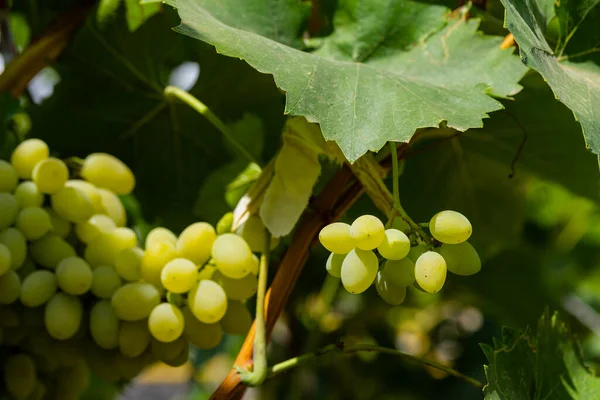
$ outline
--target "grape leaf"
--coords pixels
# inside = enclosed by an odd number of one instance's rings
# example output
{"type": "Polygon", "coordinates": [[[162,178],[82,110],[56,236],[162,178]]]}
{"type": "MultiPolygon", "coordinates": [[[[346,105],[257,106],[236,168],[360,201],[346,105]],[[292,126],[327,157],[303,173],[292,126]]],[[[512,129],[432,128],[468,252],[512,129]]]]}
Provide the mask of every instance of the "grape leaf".
{"type": "Polygon", "coordinates": [[[138,29],[143,23],[156,13],[160,11],[162,5],[155,3],[141,4],[139,0],[125,0],[126,11],[127,19],[127,23],[130,31],[134,31],[138,29]]]}
{"type": "MultiPolygon", "coordinates": [[[[297,50],[287,45],[269,28],[247,22],[263,18],[264,1],[223,0],[217,3],[210,1],[168,0],[167,3],[177,8],[182,21],[175,31],[212,44],[222,54],[243,59],[260,72],[272,74],[278,86],[287,92],[286,113],[305,116],[309,121],[319,123],[325,139],[336,141],[348,160],[353,162],[369,150],[378,151],[388,140],[408,141],[416,129],[422,127],[436,127],[444,121],[451,127],[461,131],[482,125],[482,120],[490,112],[502,108],[501,104],[488,95],[509,96],[520,90],[517,83],[526,69],[509,50],[500,50],[501,38],[482,36],[477,33],[477,20],[466,20],[465,10],[442,17],[439,7],[408,1],[387,0],[385,6],[376,1],[360,2],[356,9],[357,23],[323,41],[333,41],[319,53],[311,54],[297,50]],[[432,29],[435,24],[429,24],[423,29],[418,27],[422,19],[437,15],[440,21],[437,31],[432,29]],[[353,42],[351,52],[339,48],[353,42]]],[[[278,19],[288,20],[299,10],[289,7],[285,9],[277,8],[278,19]]]]}
{"type": "Polygon", "coordinates": [[[501,0],[506,8],[506,25],[513,34],[519,46],[521,57],[526,65],[538,71],[548,83],[558,99],[571,109],[581,124],[588,148],[596,154],[600,154],[600,68],[598,64],[600,48],[600,9],[598,0],[574,1],[561,1],[556,10],[561,37],[556,53],[551,49],[544,36],[547,18],[542,7],[534,0],[501,0]]]}

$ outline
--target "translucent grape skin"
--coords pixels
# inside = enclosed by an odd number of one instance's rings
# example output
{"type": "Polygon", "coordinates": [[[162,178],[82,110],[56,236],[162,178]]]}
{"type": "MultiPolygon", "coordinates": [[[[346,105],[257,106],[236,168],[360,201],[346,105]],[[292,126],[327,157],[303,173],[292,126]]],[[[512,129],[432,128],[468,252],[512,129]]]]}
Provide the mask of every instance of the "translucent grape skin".
{"type": "Polygon", "coordinates": [[[219,323],[224,332],[233,335],[246,335],[251,327],[253,319],[252,316],[246,306],[242,302],[229,299],[228,304],[227,311],[219,323]]]}
{"type": "Polygon", "coordinates": [[[26,399],[33,391],[35,387],[37,374],[34,360],[28,355],[24,353],[20,353],[11,356],[6,359],[3,366],[5,387],[8,393],[16,399],[26,399]]]}
{"type": "Polygon", "coordinates": [[[347,254],[356,247],[355,241],[350,234],[350,225],[340,222],[334,222],[324,227],[319,234],[319,241],[329,251],[336,254],[347,254]]]}
{"type": "Polygon", "coordinates": [[[258,280],[255,275],[249,274],[242,278],[236,279],[228,278],[219,271],[215,271],[210,279],[218,283],[223,288],[229,300],[234,300],[245,301],[256,294],[258,286],[258,280]]]}
{"type": "Polygon", "coordinates": [[[136,322],[122,321],[121,324],[119,334],[119,349],[122,354],[128,357],[136,357],[142,354],[148,347],[151,341],[151,335],[149,330],[147,321],[143,320],[135,321],[136,322]]]}
{"type": "Polygon", "coordinates": [[[341,274],[342,263],[346,256],[345,254],[339,254],[331,253],[328,258],[326,262],[326,269],[329,274],[335,277],[340,278],[341,274]]]}
{"type": "Polygon", "coordinates": [[[33,138],[35,139],[28,139],[20,143],[14,150],[11,156],[11,163],[21,179],[31,179],[33,168],[40,162],[48,158],[49,156],[49,147],[43,140],[33,138]]]}
{"type": "Polygon", "coordinates": [[[119,159],[111,155],[104,153],[94,153],[87,156],[80,171],[82,177],[93,184],[99,187],[108,189],[119,195],[126,195],[132,192],[135,185],[135,178],[131,170],[119,159]]]}
{"type": "Polygon", "coordinates": [[[55,269],[59,263],[61,261],[66,258],[76,256],[76,252],[70,244],[60,237],[51,234],[45,236],[38,240],[31,243],[29,248],[32,259],[37,263],[47,268],[55,269]]]}
{"type": "Polygon", "coordinates": [[[353,294],[358,294],[364,292],[375,280],[378,270],[378,263],[377,256],[373,252],[368,250],[354,249],[346,256],[342,264],[341,273],[341,280],[343,285],[347,291],[353,294]]]}
{"type": "Polygon", "coordinates": [[[354,241],[357,248],[364,250],[372,250],[378,247],[383,241],[385,237],[385,228],[382,222],[377,217],[370,215],[362,215],[353,222],[350,229],[350,234],[354,241]]]}
{"type": "Polygon", "coordinates": [[[148,318],[148,325],[150,332],[155,339],[165,343],[171,342],[177,339],[182,335],[184,328],[184,318],[182,313],[179,308],[172,304],[168,303],[161,303],[153,309],[148,318]]]}
{"type": "Polygon", "coordinates": [[[18,184],[18,177],[17,172],[11,164],[3,160],[0,160],[0,192],[13,192],[18,184]]]}
{"type": "Polygon", "coordinates": [[[119,319],[113,309],[109,301],[104,300],[96,303],[92,308],[90,312],[90,333],[95,343],[100,347],[104,349],[111,349],[116,348],[119,344],[119,319]]]}
{"type": "Polygon", "coordinates": [[[48,213],[43,209],[39,207],[28,207],[20,210],[16,219],[16,226],[23,234],[27,240],[36,240],[42,237],[52,229],[51,219],[48,213]]]}
{"type": "Polygon", "coordinates": [[[384,267],[380,273],[381,273],[385,280],[396,286],[411,286],[415,281],[415,264],[408,257],[400,260],[389,260],[385,262],[384,267]]]}
{"type": "Polygon", "coordinates": [[[31,181],[25,181],[20,183],[14,191],[14,195],[17,200],[19,204],[20,208],[31,207],[41,207],[44,201],[44,195],[40,193],[35,183],[31,181]]]}
{"type": "Polygon", "coordinates": [[[19,297],[21,286],[21,281],[17,273],[11,270],[4,274],[0,276],[0,304],[10,304],[16,301],[19,297]]]}
{"type": "Polygon", "coordinates": [[[110,216],[115,222],[117,226],[121,227],[125,226],[127,222],[127,218],[125,209],[119,198],[114,193],[109,190],[98,188],[97,190],[100,196],[103,210],[103,214],[110,216]]]}
{"type": "Polygon", "coordinates": [[[116,290],[120,287],[122,283],[121,279],[116,272],[113,267],[107,265],[98,267],[92,271],[93,277],[91,289],[92,292],[96,297],[104,299],[110,299],[116,290]]]}
{"type": "Polygon", "coordinates": [[[68,237],[72,230],[72,224],[68,221],[61,217],[50,207],[43,207],[50,217],[52,228],[52,234],[60,237],[64,239],[64,238],[68,237]]]}
{"type": "Polygon", "coordinates": [[[151,230],[146,237],[145,242],[145,248],[149,248],[161,243],[170,245],[171,246],[175,246],[177,242],[177,237],[174,233],[167,229],[162,227],[156,227],[151,230]]]}
{"type": "Polygon", "coordinates": [[[399,286],[395,285],[388,280],[380,272],[377,276],[375,285],[377,292],[384,301],[392,306],[396,306],[401,304],[404,300],[406,296],[406,286],[399,286]]]}
{"type": "Polygon", "coordinates": [[[84,254],[85,258],[92,266],[107,265],[114,265],[117,257],[123,250],[135,247],[137,243],[137,237],[134,231],[128,228],[120,227],[100,235],[88,245],[84,254]]]}
{"type": "Polygon", "coordinates": [[[422,245],[415,246],[411,248],[407,256],[407,258],[408,258],[415,263],[420,256],[421,255],[427,251],[428,251],[428,249],[427,245],[421,244],[422,245]]]}
{"type": "MultiPolygon", "coordinates": [[[[253,252],[261,253],[265,251],[266,229],[261,219],[258,215],[251,215],[236,232],[247,242],[253,252]]],[[[279,243],[279,239],[272,237],[270,243],[270,249],[273,250],[279,243]]]]}
{"type": "Polygon", "coordinates": [[[16,218],[19,210],[19,204],[16,198],[12,194],[8,193],[0,193],[0,230],[7,228],[12,225],[16,218]]]}
{"type": "Polygon", "coordinates": [[[196,265],[191,261],[185,258],[175,258],[167,263],[161,271],[161,282],[165,289],[174,293],[186,293],[192,288],[196,281],[197,271],[196,265]]]}
{"type": "Polygon", "coordinates": [[[10,227],[0,232],[0,244],[4,244],[9,249],[11,256],[11,269],[18,270],[23,264],[27,256],[27,243],[25,238],[21,232],[17,229],[10,227]]]}
{"type": "Polygon", "coordinates": [[[157,243],[151,247],[147,247],[143,255],[140,268],[141,275],[143,279],[153,284],[157,287],[161,287],[161,278],[162,270],[167,263],[177,257],[177,252],[174,246],[166,243],[157,243]]]}
{"type": "Polygon", "coordinates": [[[35,183],[41,193],[52,194],[56,193],[62,188],[63,188],[69,177],[69,172],[67,166],[62,160],[51,157],[46,159],[45,159],[36,164],[32,172],[32,179],[35,183]]]}
{"type": "Polygon", "coordinates": [[[188,307],[185,307],[181,310],[184,317],[184,337],[191,343],[200,349],[210,349],[216,347],[221,342],[223,335],[223,331],[220,323],[206,324],[198,320],[188,307]]]}
{"type": "Polygon", "coordinates": [[[429,228],[431,233],[434,238],[443,243],[450,244],[458,244],[464,242],[471,236],[472,230],[471,224],[465,216],[455,211],[450,210],[446,210],[438,213],[432,217],[429,224],[429,228]]]}
{"type": "Polygon", "coordinates": [[[438,253],[431,251],[427,251],[420,256],[415,264],[415,277],[416,281],[422,289],[429,293],[435,293],[442,289],[445,282],[447,271],[446,263],[443,257],[438,253]]]}
{"type": "Polygon", "coordinates": [[[83,312],[83,308],[81,303],[78,298],[64,293],[56,293],[46,305],[45,310],[44,318],[46,330],[51,337],[58,340],[65,340],[70,338],[75,335],[79,328],[81,323],[83,312]]]}
{"type": "Polygon", "coordinates": [[[84,180],[78,179],[69,179],[65,184],[65,186],[75,188],[85,193],[90,200],[94,208],[96,213],[103,213],[102,198],[97,188],[92,184],[84,180]]]}
{"type": "Polygon", "coordinates": [[[445,259],[448,271],[458,275],[467,276],[475,274],[481,270],[481,261],[477,252],[469,242],[464,242],[462,243],[453,245],[449,244],[443,244],[438,251],[442,256],[445,259]]]}
{"type": "Polygon", "coordinates": [[[94,206],[88,196],[82,190],[72,187],[62,187],[51,196],[51,201],[52,207],[60,217],[73,223],[83,222],[90,218],[95,212],[94,206]]]}
{"type": "Polygon", "coordinates": [[[12,258],[9,248],[5,245],[1,243],[0,244],[0,276],[1,276],[5,274],[9,271],[11,266],[12,258]]]}
{"type": "Polygon", "coordinates": [[[59,263],[56,269],[56,273],[58,285],[64,292],[73,295],[81,295],[87,292],[92,287],[93,275],[92,270],[89,264],[83,259],[79,257],[68,257],[59,263]]]}
{"type": "Polygon", "coordinates": [[[395,229],[387,229],[385,232],[385,236],[382,243],[377,248],[381,256],[389,260],[400,260],[406,257],[410,250],[410,240],[406,234],[399,230],[395,229]]]}
{"type": "Polygon", "coordinates": [[[153,309],[160,303],[160,295],[158,289],[150,283],[143,282],[127,283],[116,290],[111,299],[111,303],[118,317],[123,320],[128,321],[137,321],[142,320],[148,317],[153,309]]]}
{"type": "Polygon", "coordinates": [[[207,324],[211,324],[219,321],[225,315],[227,307],[227,297],[225,291],[215,282],[211,280],[202,280],[196,284],[188,294],[188,306],[198,320],[207,324]]]}
{"type": "Polygon", "coordinates": [[[184,229],[177,240],[176,247],[180,257],[186,258],[198,265],[202,265],[208,261],[211,256],[212,247],[217,237],[215,229],[210,224],[203,222],[197,222],[184,229]]]}
{"type": "Polygon", "coordinates": [[[33,272],[24,279],[21,286],[20,300],[22,304],[28,307],[37,307],[46,303],[55,293],[57,289],[57,283],[55,275],[51,272],[46,270],[38,270],[33,272]]]}
{"type": "Polygon", "coordinates": [[[138,247],[131,247],[133,248],[126,249],[120,252],[115,259],[115,269],[118,275],[125,280],[130,281],[136,281],[141,279],[141,265],[144,254],[144,250],[138,247]]]}
{"type": "Polygon", "coordinates": [[[111,232],[112,230],[116,229],[116,223],[109,216],[101,214],[95,214],[85,221],[76,224],[75,229],[75,233],[77,234],[77,238],[82,242],[88,244],[99,237],[100,235],[111,232]]]}
{"type": "Polygon", "coordinates": [[[231,233],[227,233],[217,237],[212,247],[212,259],[219,270],[226,276],[234,279],[238,279],[247,275],[253,267],[253,254],[247,243],[238,235],[231,233]]]}

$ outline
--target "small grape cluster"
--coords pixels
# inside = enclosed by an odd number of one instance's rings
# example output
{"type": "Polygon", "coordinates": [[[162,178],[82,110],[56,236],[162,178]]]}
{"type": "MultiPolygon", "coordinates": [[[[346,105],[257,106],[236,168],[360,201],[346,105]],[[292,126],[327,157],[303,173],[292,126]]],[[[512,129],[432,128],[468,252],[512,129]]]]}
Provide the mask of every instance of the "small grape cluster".
{"type": "Polygon", "coordinates": [[[399,305],[404,301],[407,287],[416,283],[419,288],[429,293],[437,293],[443,286],[446,279],[447,271],[460,275],[473,275],[481,269],[481,261],[475,249],[467,240],[472,232],[472,226],[465,216],[455,211],[445,210],[435,215],[428,224],[429,230],[434,239],[429,244],[413,240],[414,247],[408,235],[400,229],[392,228],[386,229],[380,219],[371,215],[360,216],[351,225],[341,222],[335,222],[326,226],[320,231],[319,240],[324,247],[331,252],[326,263],[326,269],[330,275],[340,278],[345,289],[350,293],[357,294],[364,292],[374,283],[378,293],[383,300],[392,305],[399,305]],[[379,259],[375,251],[376,249],[383,260],[381,269],[379,259]]]}
{"type": "Polygon", "coordinates": [[[139,245],[136,233],[126,226],[126,212],[118,196],[131,193],[135,185],[134,175],[125,164],[113,156],[102,153],[91,154],[81,162],[77,172],[82,179],[70,179],[71,172],[64,161],[49,156],[48,144],[38,139],[28,139],[16,147],[9,162],[0,160],[0,375],[0,398],[9,397],[17,400],[76,399],[88,384],[89,369],[108,381],[124,381],[134,378],[144,367],[158,360],[174,366],[183,364],[188,358],[190,344],[202,349],[217,347],[225,333],[244,335],[251,325],[252,317],[244,302],[256,293],[259,258],[253,253],[263,250],[264,226],[258,217],[251,217],[236,234],[231,232],[231,215],[225,217],[216,229],[206,222],[192,223],[177,236],[165,228],[155,228],[147,235],[144,248],[139,245]]]}

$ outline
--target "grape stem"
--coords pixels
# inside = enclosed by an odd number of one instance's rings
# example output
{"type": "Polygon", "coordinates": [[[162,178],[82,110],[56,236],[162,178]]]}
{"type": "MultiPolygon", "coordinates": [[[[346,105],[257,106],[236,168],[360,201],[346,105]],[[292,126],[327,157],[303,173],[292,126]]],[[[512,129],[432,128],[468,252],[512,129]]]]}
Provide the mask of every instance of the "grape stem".
{"type": "Polygon", "coordinates": [[[387,348],[369,344],[346,345],[341,342],[339,343],[327,346],[315,352],[302,355],[271,366],[268,370],[268,379],[277,375],[304,364],[312,362],[329,355],[338,354],[353,354],[359,352],[374,352],[398,356],[407,360],[415,362],[437,369],[464,381],[481,390],[485,386],[482,382],[461,373],[452,368],[434,361],[399,351],[395,349],[387,348]]]}
{"type": "Polygon", "coordinates": [[[173,86],[167,86],[164,90],[164,94],[166,98],[175,98],[186,104],[203,116],[216,128],[220,131],[231,144],[246,158],[251,162],[261,166],[261,165],[252,154],[251,155],[242,144],[238,142],[228,126],[218,117],[202,102],[188,92],[177,87],[173,86]]]}
{"type": "Polygon", "coordinates": [[[268,371],[266,344],[265,311],[265,296],[267,288],[268,270],[270,255],[271,235],[268,229],[265,229],[265,245],[263,253],[261,256],[259,267],[257,297],[255,323],[256,324],[253,354],[253,367],[252,371],[236,365],[236,369],[243,383],[249,386],[258,386],[262,384],[267,377],[268,371]]]}

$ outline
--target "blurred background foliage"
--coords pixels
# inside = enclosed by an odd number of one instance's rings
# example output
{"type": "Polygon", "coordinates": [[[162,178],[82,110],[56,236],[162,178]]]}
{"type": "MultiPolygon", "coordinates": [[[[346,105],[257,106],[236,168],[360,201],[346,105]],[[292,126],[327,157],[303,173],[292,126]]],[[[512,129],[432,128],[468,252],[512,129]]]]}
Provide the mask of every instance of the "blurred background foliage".
{"type": "MultiPolygon", "coordinates": [[[[581,129],[570,110],[557,101],[540,76],[530,71],[521,83],[525,89],[512,100],[503,100],[506,109],[492,114],[483,127],[459,136],[449,128],[423,130],[408,151],[400,184],[402,202],[413,219],[426,222],[436,211],[448,208],[464,212],[474,224],[474,243],[484,260],[482,272],[472,277],[450,276],[444,290],[433,297],[411,289],[403,306],[391,307],[378,299],[373,287],[359,297],[339,290],[339,283],[325,274],[326,251],[315,246],[288,304],[273,333],[269,356],[274,363],[337,341],[375,343],[438,361],[483,381],[485,358],[478,343],[491,343],[504,325],[522,328],[535,323],[546,307],[560,312],[584,343],[585,359],[600,368],[600,222],[598,158],[586,151],[581,129]]],[[[180,22],[172,8],[155,3],[143,5],[127,0],[105,15],[93,9],[55,64],[40,71],[18,101],[5,93],[0,95],[0,145],[5,159],[19,137],[41,137],[62,159],[98,151],[112,152],[132,167],[139,182],[134,195],[125,199],[131,222],[142,238],[151,227],[161,225],[176,231],[198,219],[214,223],[237,202],[256,175],[208,121],[184,105],[166,104],[161,91],[168,83],[183,87],[210,107],[261,162],[266,163],[279,149],[285,98],[269,75],[260,74],[242,61],[221,56],[212,47],[170,31],[180,22]]],[[[360,354],[356,357],[335,357],[285,373],[246,393],[249,399],[479,399],[481,392],[440,372],[383,355],[360,354]]],[[[95,379],[83,400],[107,400],[112,398],[207,399],[229,370],[244,338],[228,336],[216,350],[194,352],[190,364],[176,370],[163,367],[151,368],[123,391],[95,379]]],[[[0,69],[42,35],[56,17],[86,3],[79,0],[24,0],[4,3],[0,69]]],[[[471,14],[481,19],[485,33],[504,35],[502,5],[494,0],[484,9],[474,6],[471,14]]],[[[314,1],[319,17],[304,21],[316,36],[330,34],[335,0],[314,1]]],[[[377,213],[369,199],[363,196],[342,219],[348,221],[363,213],[377,213]]],[[[325,163],[315,195],[333,174],[333,167],[325,163]]],[[[455,1],[429,1],[455,8],[455,1]]]]}

